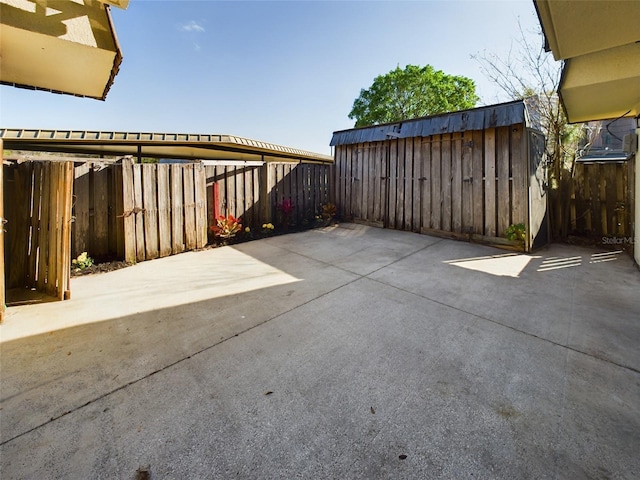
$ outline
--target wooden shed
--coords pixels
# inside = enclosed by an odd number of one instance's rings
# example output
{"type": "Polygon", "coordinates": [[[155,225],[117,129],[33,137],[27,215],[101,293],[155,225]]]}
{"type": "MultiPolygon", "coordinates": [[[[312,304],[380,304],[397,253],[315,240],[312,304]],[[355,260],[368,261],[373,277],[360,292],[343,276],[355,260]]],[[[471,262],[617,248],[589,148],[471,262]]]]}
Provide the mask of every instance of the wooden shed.
{"type": "Polygon", "coordinates": [[[505,232],[510,225],[525,224],[526,232],[523,249],[529,251],[547,243],[546,200],[546,173],[544,167],[544,137],[541,131],[539,117],[531,102],[523,100],[399,122],[334,132],[331,142],[335,160],[333,199],[342,218],[377,226],[495,244],[509,244],[505,239],[505,232]]]}

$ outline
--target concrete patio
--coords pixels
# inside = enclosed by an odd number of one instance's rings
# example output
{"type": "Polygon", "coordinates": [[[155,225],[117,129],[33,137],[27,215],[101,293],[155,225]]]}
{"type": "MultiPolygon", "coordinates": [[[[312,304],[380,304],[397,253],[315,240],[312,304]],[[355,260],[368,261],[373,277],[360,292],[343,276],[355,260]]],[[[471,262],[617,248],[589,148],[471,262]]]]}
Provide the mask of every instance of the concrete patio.
{"type": "Polygon", "coordinates": [[[3,479],[88,478],[133,479],[141,468],[153,478],[324,478],[328,479],[529,478],[581,479],[638,477],[640,458],[640,273],[626,253],[559,245],[525,256],[488,247],[404,232],[345,224],[333,227],[153,260],[111,273],[73,278],[71,301],[9,308],[6,321],[1,325],[1,475],[3,479]]]}

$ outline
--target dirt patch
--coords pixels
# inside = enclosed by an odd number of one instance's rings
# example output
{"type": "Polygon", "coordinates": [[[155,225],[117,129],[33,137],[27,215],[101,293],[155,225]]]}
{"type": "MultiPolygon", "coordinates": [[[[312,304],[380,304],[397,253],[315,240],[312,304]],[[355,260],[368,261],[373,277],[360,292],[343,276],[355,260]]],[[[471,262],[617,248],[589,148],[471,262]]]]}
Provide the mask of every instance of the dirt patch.
{"type": "Polygon", "coordinates": [[[122,261],[112,261],[108,262],[97,263],[88,267],[82,269],[78,269],[72,268],[71,272],[71,276],[73,277],[86,275],[100,273],[104,273],[117,270],[131,266],[132,264],[122,261]]]}

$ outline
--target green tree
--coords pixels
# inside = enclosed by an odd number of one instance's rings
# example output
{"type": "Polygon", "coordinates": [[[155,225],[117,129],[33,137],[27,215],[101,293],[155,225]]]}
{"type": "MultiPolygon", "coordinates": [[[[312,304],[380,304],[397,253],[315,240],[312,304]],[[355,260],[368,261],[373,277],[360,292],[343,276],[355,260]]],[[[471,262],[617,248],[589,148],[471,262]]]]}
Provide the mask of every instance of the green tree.
{"type": "Polygon", "coordinates": [[[397,68],[383,75],[377,76],[369,89],[362,89],[359,96],[354,102],[348,118],[356,120],[356,127],[373,125],[466,109],[474,107],[479,99],[475,92],[475,82],[467,77],[449,75],[428,65],[424,66],[407,65],[404,69],[397,68]]]}

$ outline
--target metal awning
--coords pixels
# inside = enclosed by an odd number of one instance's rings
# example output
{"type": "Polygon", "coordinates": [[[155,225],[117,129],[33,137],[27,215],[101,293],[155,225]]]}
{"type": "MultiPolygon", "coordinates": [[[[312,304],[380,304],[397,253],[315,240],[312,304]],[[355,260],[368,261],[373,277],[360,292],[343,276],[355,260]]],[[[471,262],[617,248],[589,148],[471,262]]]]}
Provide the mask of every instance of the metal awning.
{"type": "Polygon", "coordinates": [[[545,37],[546,48],[552,52],[555,59],[565,61],[559,91],[569,122],[574,123],[628,116],[640,116],[640,0],[578,0],[535,0],[535,4],[545,37]]]}
{"type": "Polygon", "coordinates": [[[0,83],[28,89],[42,90],[104,100],[114,80],[123,59],[112,22],[108,3],[125,9],[129,0],[60,0],[45,2],[26,0],[0,0],[0,56],[2,63],[0,70],[0,83]]]}
{"type": "Polygon", "coordinates": [[[248,161],[283,161],[313,163],[333,163],[333,157],[326,155],[231,135],[121,132],[23,129],[0,128],[0,137],[3,141],[5,150],[21,150],[41,152],[61,152],[73,154],[93,154],[109,156],[122,156],[129,155],[140,157],[186,159],[248,161]]]}

